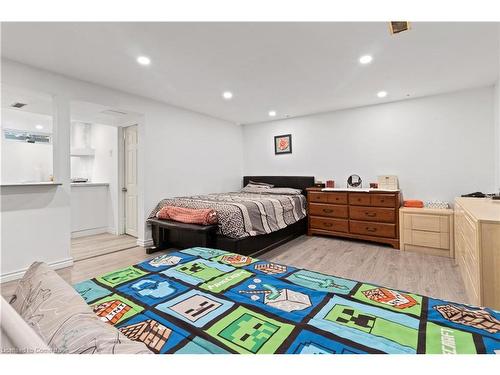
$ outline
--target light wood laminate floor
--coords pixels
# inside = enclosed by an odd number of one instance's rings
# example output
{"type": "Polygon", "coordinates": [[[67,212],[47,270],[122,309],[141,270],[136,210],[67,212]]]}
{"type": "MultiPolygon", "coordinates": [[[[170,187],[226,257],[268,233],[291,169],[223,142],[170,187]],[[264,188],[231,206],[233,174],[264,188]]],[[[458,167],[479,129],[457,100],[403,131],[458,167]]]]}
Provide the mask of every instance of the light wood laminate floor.
{"type": "MultiPolygon", "coordinates": [[[[261,256],[262,259],[352,279],[448,300],[467,303],[463,283],[457,268],[451,259],[399,251],[388,247],[360,242],[330,238],[301,236],[261,256]]],[[[150,255],[146,254],[144,248],[136,247],[74,262],[73,266],[56,271],[67,281],[72,284],[148,259],[166,252],[160,252],[150,255]]],[[[1,294],[8,298],[14,292],[16,282],[1,284],[1,294]]],[[[99,246],[99,238],[95,237],[95,246],[99,246]]]]}
{"type": "Polygon", "coordinates": [[[130,248],[137,246],[137,238],[127,235],[115,235],[108,233],[104,233],[102,234],[73,238],[71,241],[71,253],[74,260],[82,260],[130,248]]]}
{"type": "MultiPolygon", "coordinates": [[[[91,258],[74,262],[73,266],[57,270],[57,273],[70,284],[74,284],[84,280],[134,264],[138,263],[144,260],[166,253],[167,251],[158,252],[150,255],[146,254],[143,247],[136,247],[91,258]]],[[[17,281],[6,282],[1,284],[1,293],[7,300],[14,293],[17,281]]]]}
{"type": "Polygon", "coordinates": [[[396,250],[391,247],[357,241],[323,237],[315,237],[301,236],[259,257],[260,258],[284,264],[351,279],[405,291],[412,292],[431,297],[444,299],[457,302],[468,303],[463,282],[458,269],[453,260],[449,258],[434,256],[396,250]]]}

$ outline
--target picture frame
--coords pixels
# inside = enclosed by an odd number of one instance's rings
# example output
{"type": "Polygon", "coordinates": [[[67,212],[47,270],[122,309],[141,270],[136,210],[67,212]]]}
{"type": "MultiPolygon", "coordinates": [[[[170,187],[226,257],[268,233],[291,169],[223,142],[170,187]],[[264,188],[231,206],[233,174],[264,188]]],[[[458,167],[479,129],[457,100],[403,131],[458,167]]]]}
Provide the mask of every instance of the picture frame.
{"type": "Polygon", "coordinates": [[[292,135],[290,134],[283,134],[285,135],[280,135],[274,136],[274,145],[275,155],[288,154],[292,153],[292,135]]]}

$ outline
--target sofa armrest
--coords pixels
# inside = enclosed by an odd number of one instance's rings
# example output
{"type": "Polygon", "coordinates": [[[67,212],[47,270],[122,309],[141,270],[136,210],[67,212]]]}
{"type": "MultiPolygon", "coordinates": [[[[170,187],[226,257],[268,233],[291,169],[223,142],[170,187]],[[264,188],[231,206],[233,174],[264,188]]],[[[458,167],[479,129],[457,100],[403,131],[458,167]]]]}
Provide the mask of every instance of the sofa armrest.
{"type": "Polygon", "coordinates": [[[45,353],[51,353],[52,351],[42,339],[38,335],[23,319],[3,297],[1,297],[1,307],[0,311],[1,317],[0,321],[1,329],[1,343],[0,343],[3,353],[24,353],[28,354],[45,353]]]}

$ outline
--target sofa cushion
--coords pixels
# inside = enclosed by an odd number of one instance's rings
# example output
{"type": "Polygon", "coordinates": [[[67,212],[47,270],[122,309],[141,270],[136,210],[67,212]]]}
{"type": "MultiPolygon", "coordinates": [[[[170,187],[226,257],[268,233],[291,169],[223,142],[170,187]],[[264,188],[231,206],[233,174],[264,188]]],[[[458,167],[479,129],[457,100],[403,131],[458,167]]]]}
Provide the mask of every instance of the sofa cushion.
{"type": "Polygon", "coordinates": [[[76,291],[44,263],[34,262],[20,281],[10,303],[21,316],[55,353],[151,353],[143,343],[132,341],[126,337],[114,327],[100,320],[76,291]]]}

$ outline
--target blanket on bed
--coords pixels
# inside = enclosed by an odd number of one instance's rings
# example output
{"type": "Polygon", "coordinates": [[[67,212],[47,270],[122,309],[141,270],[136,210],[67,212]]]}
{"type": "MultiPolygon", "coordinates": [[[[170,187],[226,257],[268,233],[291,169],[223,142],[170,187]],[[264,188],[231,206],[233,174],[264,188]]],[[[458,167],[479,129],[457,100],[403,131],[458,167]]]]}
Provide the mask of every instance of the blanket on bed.
{"type": "Polygon", "coordinates": [[[214,194],[166,199],[160,201],[150,215],[149,219],[155,218],[157,212],[166,205],[188,208],[201,209],[214,209],[217,213],[219,224],[218,233],[233,238],[242,238],[275,232],[306,217],[306,198],[301,194],[264,194],[237,192],[231,193],[214,194]]]}
{"type": "Polygon", "coordinates": [[[193,248],[167,254],[76,284],[75,288],[102,320],[114,325],[130,339],[144,342],[153,352],[162,353],[354,353],[500,353],[500,312],[491,309],[459,304],[274,263],[215,249],[193,248]]]}

